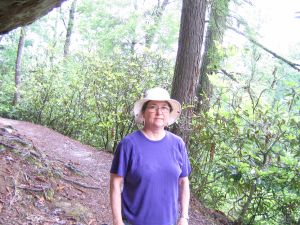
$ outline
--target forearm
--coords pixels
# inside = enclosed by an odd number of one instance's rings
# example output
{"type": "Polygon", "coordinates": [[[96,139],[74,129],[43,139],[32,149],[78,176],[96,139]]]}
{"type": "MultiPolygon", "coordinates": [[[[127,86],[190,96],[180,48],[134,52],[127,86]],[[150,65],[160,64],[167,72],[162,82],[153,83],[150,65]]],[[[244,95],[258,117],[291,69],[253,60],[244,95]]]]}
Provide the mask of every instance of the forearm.
{"type": "Polygon", "coordinates": [[[119,178],[112,175],[110,185],[110,198],[113,221],[113,224],[116,225],[122,225],[124,224],[122,219],[121,208],[121,186],[122,184],[119,179],[118,181],[119,178]]]}
{"type": "Polygon", "coordinates": [[[185,178],[180,178],[179,185],[180,192],[179,193],[179,198],[180,208],[181,210],[180,217],[187,219],[189,218],[188,214],[189,215],[188,211],[189,209],[190,193],[189,182],[188,177],[183,177],[185,178]]]}

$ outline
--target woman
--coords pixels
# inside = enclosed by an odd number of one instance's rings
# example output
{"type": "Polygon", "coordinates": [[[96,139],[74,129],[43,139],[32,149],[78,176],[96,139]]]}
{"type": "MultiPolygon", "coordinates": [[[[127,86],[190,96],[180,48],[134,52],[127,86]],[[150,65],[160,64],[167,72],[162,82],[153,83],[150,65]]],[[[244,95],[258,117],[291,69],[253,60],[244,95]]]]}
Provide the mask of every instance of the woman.
{"type": "Polygon", "coordinates": [[[115,153],[111,168],[110,195],[111,205],[114,225],[188,225],[188,212],[190,193],[188,176],[191,170],[186,150],[185,145],[181,138],[165,130],[165,127],[174,123],[180,114],[181,108],[180,103],[170,97],[169,93],[164,89],[157,87],[147,91],[144,98],[136,102],[134,106],[134,113],[136,122],[144,125],[142,129],[134,132],[126,136],[119,144],[115,153]]]}

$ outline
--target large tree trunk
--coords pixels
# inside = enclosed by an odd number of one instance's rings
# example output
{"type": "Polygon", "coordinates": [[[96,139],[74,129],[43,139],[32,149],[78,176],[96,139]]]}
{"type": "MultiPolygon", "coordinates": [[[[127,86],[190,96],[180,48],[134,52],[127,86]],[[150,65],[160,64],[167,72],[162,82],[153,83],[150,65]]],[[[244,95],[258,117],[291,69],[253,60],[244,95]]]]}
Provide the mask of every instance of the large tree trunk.
{"type": "Polygon", "coordinates": [[[173,132],[181,136],[188,145],[190,125],[193,109],[190,105],[193,105],[195,96],[196,88],[200,74],[201,48],[203,42],[205,18],[206,6],[206,0],[184,0],[182,8],[181,21],[177,56],[174,75],[173,79],[171,96],[182,104],[184,104],[184,108],[182,112],[180,123],[175,125],[173,129],[173,132]]]}
{"type": "Polygon", "coordinates": [[[220,65],[221,58],[218,54],[218,50],[215,43],[221,43],[223,39],[224,34],[226,27],[226,23],[228,14],[229,0],[211,0],[210,10],[209,23],[206,35],[203,54],[202,59],[200,76],[196,93],[198,98],[197,107],[196,111],[207,111],[209,108],[209,102],[213,92],[213,89],[208,76],[219,69],[220,65]]]}
{"type": "Polygon", "coordinates": [[[25,41],[25,29],[26,28],[22,27],[20,33],[17,55],[15,67],[15,92],[14,94],[13,105],[15,105],[19,102],[20,96],[20,92],[21,76],[21,63],[23,52],[24,45],[25,41]]]}
{"type": "Polygon", "coordinates": [[[66,38],[64,48],[64,57],[67,57],[69,54],[69,49],[71,41],[71,37],[73,29],[74,23],[74,17],[76,6],[76,1],[78,0],[73,0],[70,10],[69,15],[69,20],[67,30],[66,38]]]}

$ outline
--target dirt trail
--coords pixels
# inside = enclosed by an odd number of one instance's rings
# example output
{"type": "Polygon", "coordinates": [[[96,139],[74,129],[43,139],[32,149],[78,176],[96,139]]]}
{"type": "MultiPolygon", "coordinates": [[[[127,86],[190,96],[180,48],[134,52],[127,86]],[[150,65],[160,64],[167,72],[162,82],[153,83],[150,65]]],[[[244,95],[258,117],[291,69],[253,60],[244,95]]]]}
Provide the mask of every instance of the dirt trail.
{"type": "MultiPolygon", "coordinates": [[[[58,162],[69,170],[73,170],[76,174],[64,171],[64,175],[69,175],[65,180],[69,185],[63,183],[57,184],[59,191],[63,186],[64,192],[56,191],[61,194],[55,200],[65,199],[62,203],[65,205],[70,203],[71,208],[77,207],[79,203],[83,206],[88,208],[89,215],[78,223],[78,219],[73,219],[77,222],[59,223],[60,222],[52,223],[40,222],[36,223],[32,222],[27,224],[95,224],[99,225],[106,224],[111,225],[111,215],[109,203],[109,171],[113,155],[88,146],[67,137],[43,126],[37,125],[27,122],[5,119],[0,117],[0,127],[10,127],[14,129],[17,134],[26,139],[31,141],[36,149],[37,149],[48,159],[55,162],[58,162]],[[83,176],[78,176],[78,174],[83,174],[83,176]]],[[[201,225],[218,224],[207,215],[203,215],[203,208],[194,200],[191,201],[190,225],[201,225]]],[[[25,224],[15,217],[16,224],[25,224]]],[[[68,211],[67,209],[56,205],[56,207],[61,207],[64,211],[68,211]]],[[[69,213],[68,217],[75,216],[69,213]]],[[[4,205],[4,200],[0,198],[1,201],[4,205]]],[[[0,214],[1,212],[1,204],[0,206],[0,214]]],[[[6,212],[4,209],[2,213],[6,212]]]]}

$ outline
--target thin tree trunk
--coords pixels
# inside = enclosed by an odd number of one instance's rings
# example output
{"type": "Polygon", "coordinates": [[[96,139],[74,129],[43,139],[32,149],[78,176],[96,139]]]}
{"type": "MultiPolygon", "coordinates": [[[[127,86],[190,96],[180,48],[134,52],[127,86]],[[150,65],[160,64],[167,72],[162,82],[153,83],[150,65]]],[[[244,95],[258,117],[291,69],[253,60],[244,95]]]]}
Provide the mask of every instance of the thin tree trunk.
{"type": "Polygon", "coordinates": [[[182,112],[180,123],[175,125],[173,128],[173,132],[181,136],[187,145],[189,139],[190,125],[193,109],[188,106],[193,105],[195,96],[196,88],[200,74],[201,50],[203,41],[206,6],[206,0],[184,0],[182,8],[181,21],[179,37],[178,49],[172,87],[171,96],[182,104],[184,104],[184,108],[182,112]]]}
{"type": "Polygon", "coordinates": [[[254,184],[253,184],[250,189],[249,196],[248,194],[247,200],[243,206],[242,205],[242,209],[238,219],[237,220],[237,224],[243,224],[243,223],[246,213],[247,212],[251,202],[253,200],[253,196],[255,193],[256,189],[256,185],[254,184]]]}
{"type": "MultiPolygon", "coordinates": [[[[54,40],[50,43],[52,44],[52,49],[55,49],[57,43],[58,37],[57,33],[58,31],[58,23],[60,16],[60,8],[57,8],[55,11],[55,21],[54,26],[50,29],[53,29],[54,33],[53,34],[52,40],[54,40]]],[[[53,68],[55,63],[54,58],[55,60],[55,55],[53,51],[51,51],[51,56],[50,54],[49,58],[50,64],[52,69],[53,68]]]]}
{"type": "Polygon", "coordinates": [[[145,36],[145,46],[148,48],[150,48],[158,28],[158,26],[160,22],[164,11],[166,7],[169,2],[169,0],[164,0],[162,4],[163,5],[159,5],[159,1],[157,7],[155,8],[152,16],[153,16],[154,23],[151,27],[147,32],[145,36]]]}
{"type": "Polygon", "coordinates": [[[19,102],[20,96],[20,92],[21,76],[21,65],[23,52],[25,40],[25,32],[26,32],[24,27],[21,27],[20,33],[20,37],[19,39],[17,55],[15,67],[15,90],[13,102],[13,105],[15,105],[19,102]]]}
{"type": "Polygon", "coordinates": [[[66,38],[64,48],[64,57],[67,57],[69,54],[69,50],[71,42],[71,36],[73,31],[74,21],[74,17],[76,6],[76,4],[77,0],[73,0],[70,11],[69,12],[69,20],[67,30],[66,38]]]}
{"type": "Polygon", "coordinates": [[[220,66],[221,59],[218,54],[218,51],[216,46],[216,42],[222,43],[223,38],[226,27],[226,23],[228,14],[229,0],[212,0],[211,3],[208,29],[207,30],[202,59],[200,76],[198,85],[196,93],[198,98],[197,106],[196,111],[207,111],[209,108],[209,102],[211,97],[213,93],[213,89],[209,79],[209,75],[218,70],[220,66]]]}
{"type": "Polygon", "coordinates": [[[208,29],[206,33],[206,37],[204,47],[205,49],[202,58],[201,66],[200,71],[200,75],[198,84],[196,92],[197,98],[198,96],[197,102],[196,111],[208,111],[209,107],[209,101],[212,94],[212,86],[209,80],[208,74],[210,73],[208,67],[210,63],[209,57],[208,52],[209,54],[209,49],[212,49],[213,38],[212,37],[212,32],[211,27],[208,27],[208,29]]]}
{"type": "MultiPolygon", "coordinates": [[[[135,47],[137,43],[136,36],[136,25],[133,32],[134,34],[134,36],[131,41],[130,46],[130,51],[131,55],[134,55],[135,53],[135,47]]],[[[138,11],[138,7],[137,0],[134,0],[133,3],[134,10],[137,12],[138,11]]]]}

